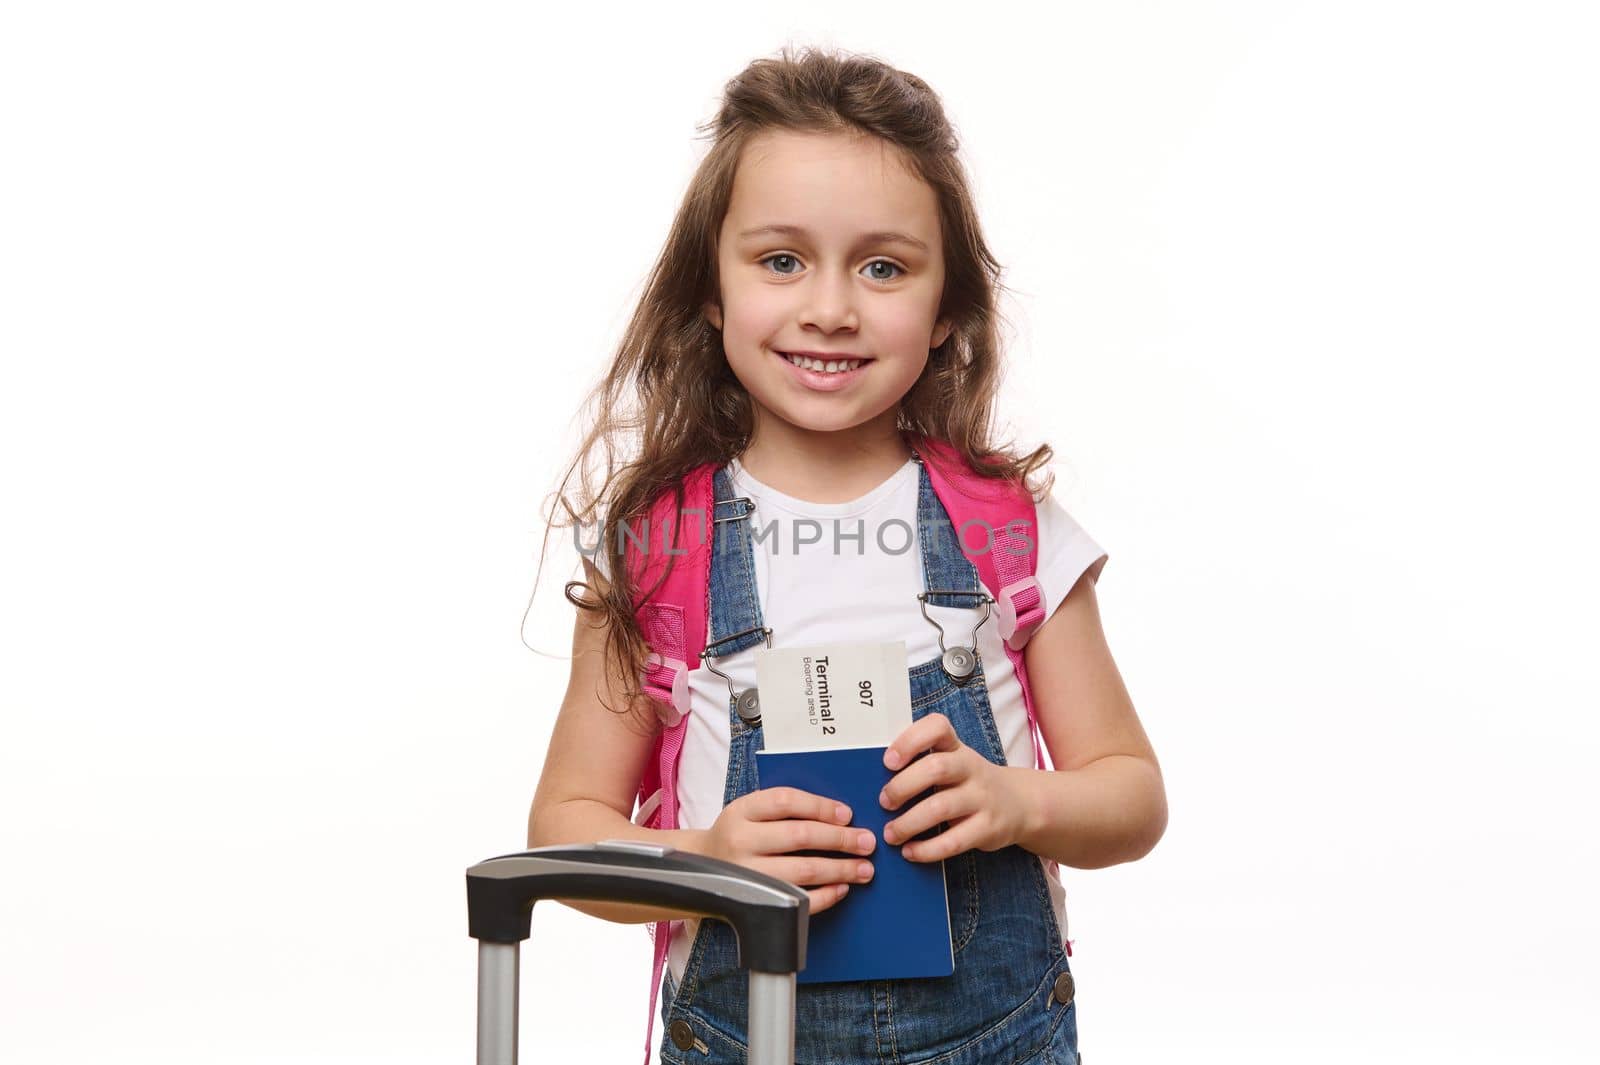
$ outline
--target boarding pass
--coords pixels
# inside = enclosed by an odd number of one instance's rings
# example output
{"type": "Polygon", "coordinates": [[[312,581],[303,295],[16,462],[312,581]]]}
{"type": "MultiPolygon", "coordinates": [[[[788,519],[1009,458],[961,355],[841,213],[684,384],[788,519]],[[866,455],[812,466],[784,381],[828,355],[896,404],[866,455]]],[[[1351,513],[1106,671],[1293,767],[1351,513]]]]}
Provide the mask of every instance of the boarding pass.
{"type": "Polygon", "coordinates": [[[856,643],[757,650],[756,669],[765,752],[888,746],[912,721],[910,685],[905,642],[868,644],[856,643]]]}

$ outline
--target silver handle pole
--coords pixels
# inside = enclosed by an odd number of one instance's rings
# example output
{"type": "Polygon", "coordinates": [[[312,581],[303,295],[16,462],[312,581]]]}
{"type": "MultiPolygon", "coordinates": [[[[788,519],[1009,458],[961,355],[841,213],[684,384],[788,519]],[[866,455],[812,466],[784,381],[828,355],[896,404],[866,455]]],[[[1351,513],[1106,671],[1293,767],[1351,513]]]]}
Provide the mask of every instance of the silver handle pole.
{"type": "Polygon", "coordinates": [[[499,943],[480,941],[478,960],[478,1022],[477,1065],[516,1065],[518,1052],[518,1023],[520,943],[499,943]]]}
{"type": "Polygon", "coordinates": [[[747,1065],[793,1065],[795,1033],[794,1028],[797,978],[795,973],[768,973],[751,970],[749,974],[749,1050],[747,1065]]]}

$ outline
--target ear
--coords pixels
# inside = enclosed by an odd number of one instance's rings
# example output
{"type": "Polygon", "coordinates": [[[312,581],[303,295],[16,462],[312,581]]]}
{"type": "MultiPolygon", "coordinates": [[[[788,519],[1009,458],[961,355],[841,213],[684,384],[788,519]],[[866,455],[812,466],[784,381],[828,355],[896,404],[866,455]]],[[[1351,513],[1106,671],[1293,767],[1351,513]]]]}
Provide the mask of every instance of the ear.
{"type": "Polygon", "coordinates": [[[953,323],[948,319],[942,319],[937,322],[931,338],[930,348],[936,348],[943,344],[949,336],[953,328],[953,323]]]}
{"type": "Polygon", "coordinates": [[[714,328],[721,332],[723,325],[721,310],[717,304],[708,301],[703,307],[703,311],[704,315],[714,328]]]}

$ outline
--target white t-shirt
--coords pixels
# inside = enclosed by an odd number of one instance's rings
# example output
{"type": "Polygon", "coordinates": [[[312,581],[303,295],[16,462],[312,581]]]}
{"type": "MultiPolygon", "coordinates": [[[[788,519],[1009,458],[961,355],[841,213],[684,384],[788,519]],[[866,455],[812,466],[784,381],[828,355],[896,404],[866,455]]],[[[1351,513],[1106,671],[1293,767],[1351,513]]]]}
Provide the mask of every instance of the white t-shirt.
{"type": "MultiPolygon", "coordinates": [[[[939,656],[938,633],[923,616],[917,594],[924,590],[920,548],[915,540],[919,480],[917,464],[910,459],[886,481],[854,501],[827,504],[802,501],[758,482],[734,459],[727,468],[734,493],[752,499],[751,534],[771,528],[752,548],[762,622],[772,629],[773,647],[832,643],[905,641],[910,666],[939,656]]],[[[691,711],[678,772],[678,827],[708,829],[722,810],[731,741],[727,682],[703,666],[690,671],[691,711]]],[[[1109,556],[1051,496],[1037,506],[1038,579],[1048,618],[1086,570],[1095,581],[1109,556]]],[[[1034,766],[1033,745],[1021,689],[992,617],[978,631],[978,648],[995,723],[1008,765],[1034,766]]],[[[982,610],[928,605],[927,612],[946,630],[946,646],[967,642],[982,610]]],[[[714,660],[738,691],[754,685],[757,645],[714,660]]],[[[690,917],[674,934],[668,955],[675,981],[681,980],[700,919],[690,917]]],[[[1064,890],[1044,867],[1059,926],[1066,933],[1064,890]]],[[[590,559],[605,574],[603,551],[590,559]]]]}

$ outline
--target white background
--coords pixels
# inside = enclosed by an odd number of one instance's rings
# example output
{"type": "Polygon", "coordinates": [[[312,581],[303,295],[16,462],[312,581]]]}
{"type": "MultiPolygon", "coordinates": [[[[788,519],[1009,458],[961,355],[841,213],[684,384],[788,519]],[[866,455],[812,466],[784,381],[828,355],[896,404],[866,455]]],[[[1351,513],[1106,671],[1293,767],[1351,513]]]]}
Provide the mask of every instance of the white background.
{"type": "MultiPolygon", "coordinates": [[[[573,612],[559,594],[576,556],[557,536],[528,616],[549,493],[575,439],[574,413],[616,343],[696,160],[723,81],[788,41],[871,52],[930,81],[959,127],[989,239],[1007,268],[1012,366],[1002,407],[1020,442],[1054,444],[1059,498],[1112,555],[1099,594],[1111,644],[1167,775],[1171,827],[1148,859],[1103,871],[1066,870],[1083,1050],[1092,1063],[1594,1062],[1597,854],[1595,386],[1597,261],[1596,17],[1585,3],[1345,3],[906,4],[677,5],[551,13],[526,4],[8,4],[0,21],[0,443],[3,447],[3,733],[0,737],[0,1059],[46,1062],[439,1062],[471,1059],[475,965],[461,874],[473,861],[517,849],[565,676],[573,612]]],[[[650,954],[646,932],[543,905],[523,954],[525,1060],[632,1062],[641,1058],[650,954]]]]}

